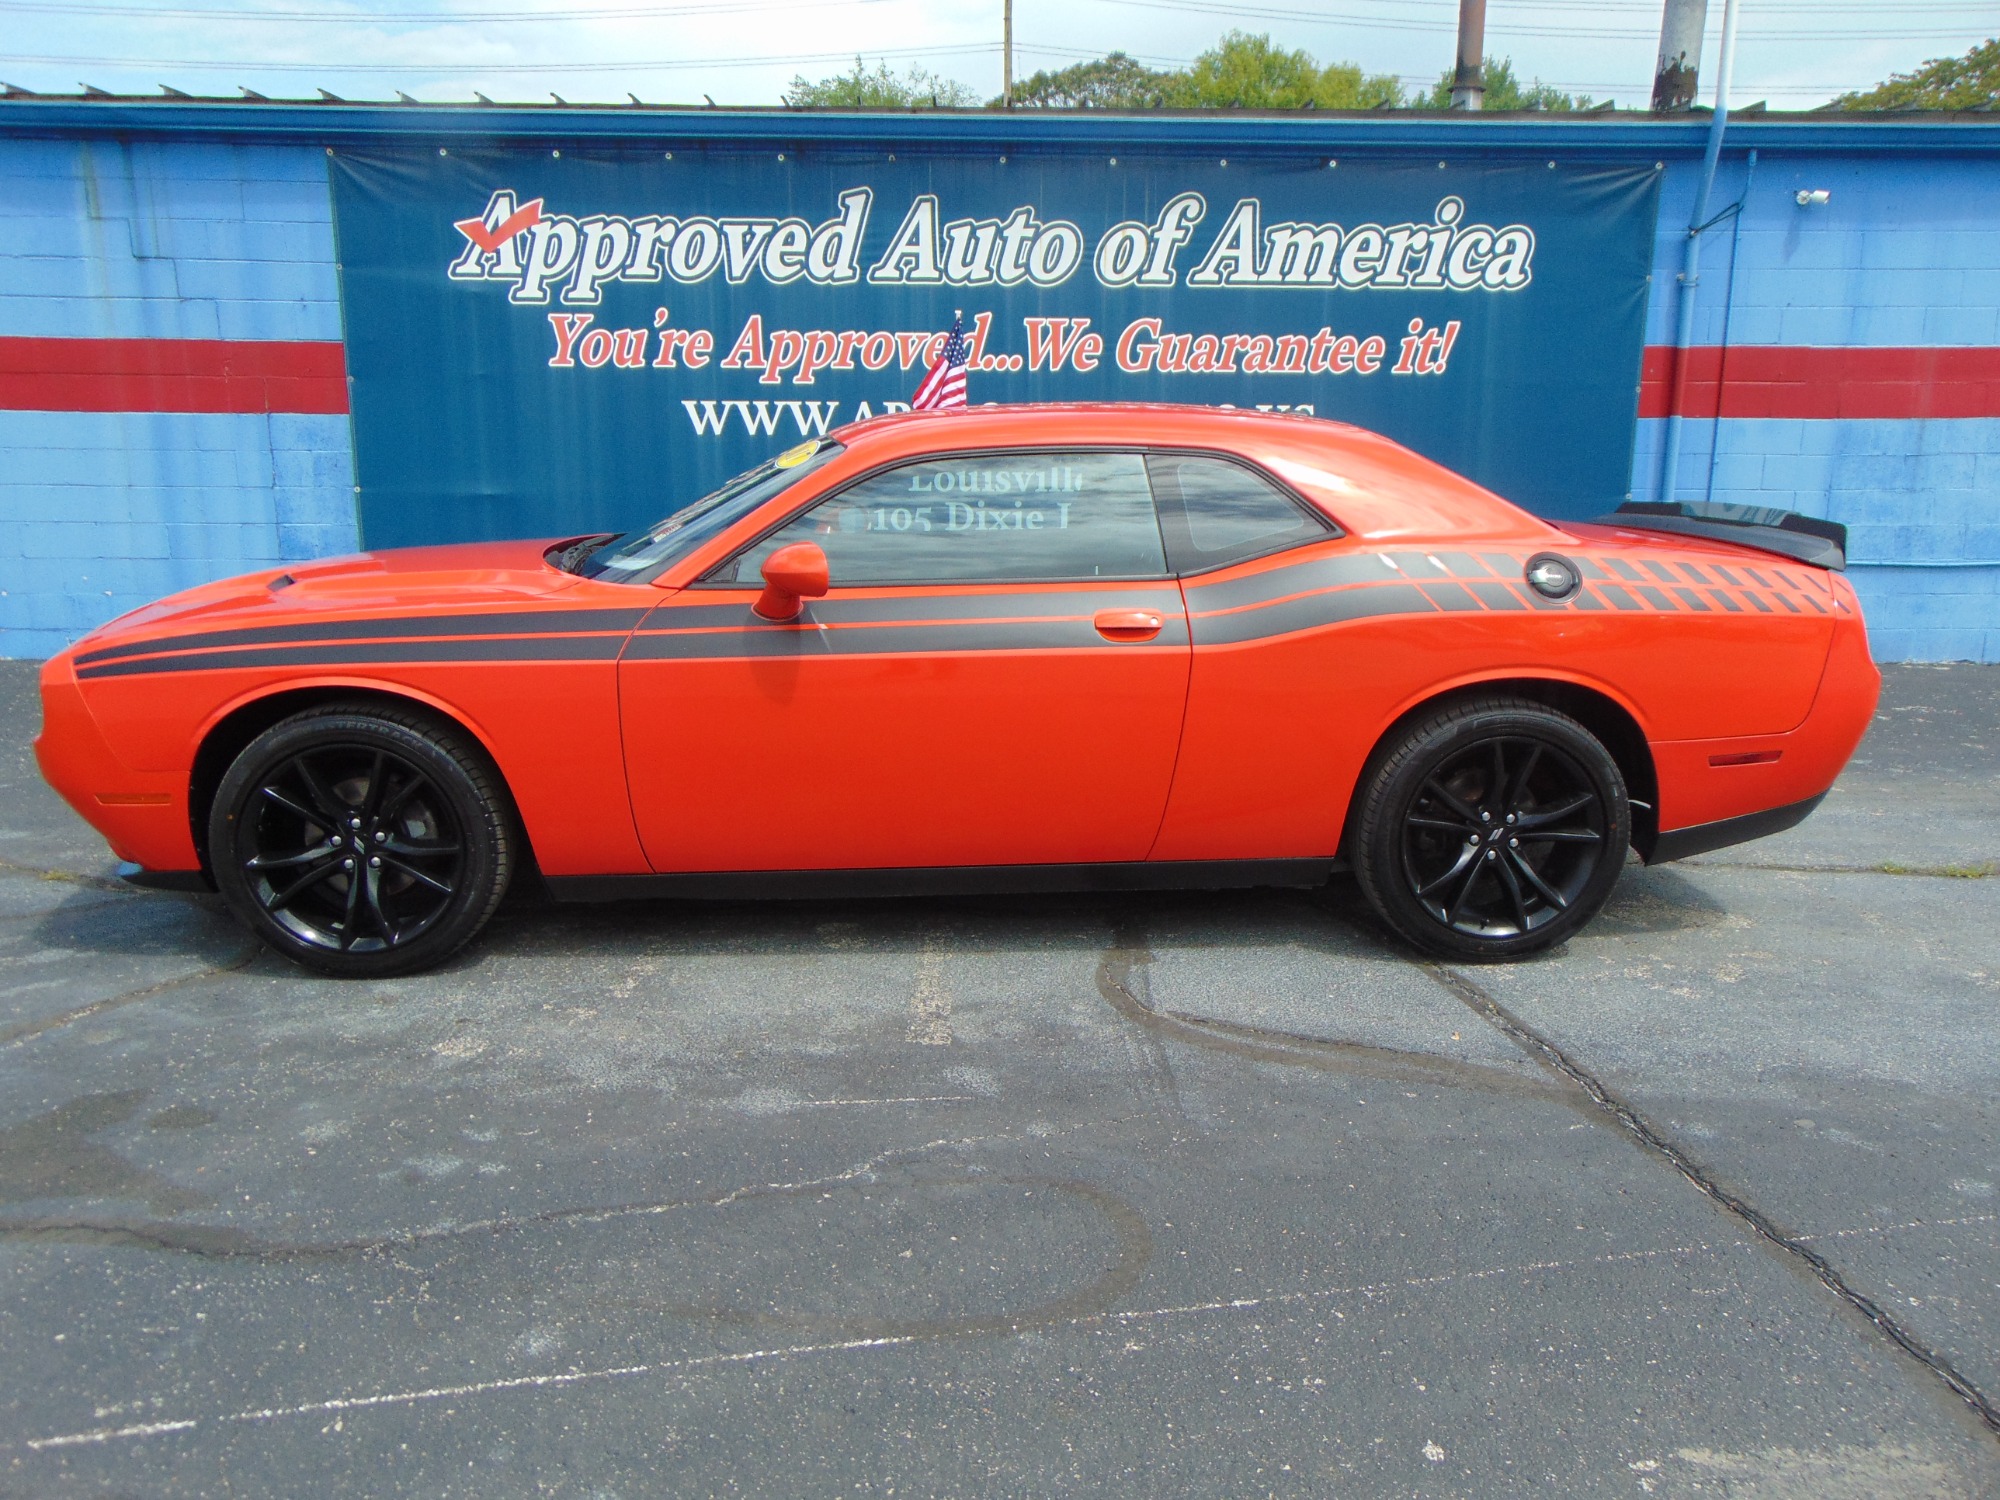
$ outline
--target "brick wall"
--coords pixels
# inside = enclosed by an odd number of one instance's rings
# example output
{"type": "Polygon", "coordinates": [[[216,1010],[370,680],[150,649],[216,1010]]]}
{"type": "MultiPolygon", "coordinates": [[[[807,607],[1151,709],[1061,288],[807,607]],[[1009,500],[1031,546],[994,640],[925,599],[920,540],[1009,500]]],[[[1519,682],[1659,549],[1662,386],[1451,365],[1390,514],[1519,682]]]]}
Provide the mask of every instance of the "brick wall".
{"type": "MultiPolygon", "coordinates": [[[[1812,388],[1774,404],[1812,411],[1808,416],[1746,416],[1725,414],[1683,418],[1676,497],[1776,506],[1841,521],[1850,527],[1850,570],[1868,613],[1873,648],[1879,660],[2000,660],[2000,416],[1918,416],[1904,412],[1911,399],[1936,409],[2000,409],[1992,394],[1952,389],[1945,380],[1918,394],[1865,385],[1866,350],[1991,350],[2000,343],[2000,164],[1983,160],[1762,156],[1752,174],[1742,153],[1732,153],[1718,177],[1710,212],[1743,200],[1740,228],[1724,223],[1705,237],[1692,343],[1705,349],[1793,351],[1813,373],[1812,388]],[[1825,205],[1799,206],[1797,192],[1824,188],[1832,195],[1825,205]],[[1853,377],[1843,381],[1842,351],[1856,351],[1853,377]]],[[[1657,353],[1674,341],[1675,289],[1699,166],[1672,165],[1664,188],[1647,338],[1657,353]]],[[[1667,417],[1640,420],[1633,475],[1635,499],[1658,494],[1667,417]]],[[[1738,408],[1764,405],[1740,378],[1768,361],[1741,359],[1720,369],[1738,408]]]]}
{"type": "MultiPolygon", "coordinates": [[[[203,348],[212,340],[276,350],[338,342],[340,321],[324,154],[317,149],[239,145],[0,140],[0,340],[163,341],[131,348],[203,348]]],[[[0,656],[44,657],[110,617],[183,587],[259,567],[354,550],[357,543],[348,419],[337,412],[10,409],[0,419],[0,656]]],[[[210,404],[199,390],[167,404],[210,404]]]]}

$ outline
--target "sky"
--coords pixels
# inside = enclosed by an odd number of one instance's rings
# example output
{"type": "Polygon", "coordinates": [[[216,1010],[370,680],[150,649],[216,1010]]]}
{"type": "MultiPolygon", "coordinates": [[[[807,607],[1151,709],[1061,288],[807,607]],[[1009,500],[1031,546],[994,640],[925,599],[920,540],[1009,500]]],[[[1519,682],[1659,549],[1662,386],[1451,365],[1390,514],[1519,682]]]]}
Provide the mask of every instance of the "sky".
{"type": "MultiPolygon", "coordinates": [[[[233,94],[245,87],[274,98],[394,99],[399,90],[423,102],[528,101],[691,103],[775,106],[794,77],[823,78],[860,58],[902,71],[916,65],[996,96],[1001,82],[1001,0],[256,0],[0,0],[0,81],[39,92],[155,93],[162,84],[193,94],[233,94]]],[[[1267,33],[1280,43],[1427,87],[1452,62],[1457,0],[1015,0],[1016,76],[1123,50],[1157,67],[1185,64],[1230,29],[1267,33]]],[[[1733,107],[1807,108],[2000,34],[2000,0],[1741,0],[1733,107]]],[[[1661,0],[1488,0],[1487,53],[1511,58],[1517,75],[1630,107],[1648,102],[1657,47],[1661,0]]],[[[1711,0],[1701,75],[1704,100],[1712,95],[1724,0],[1711,0]]]]}

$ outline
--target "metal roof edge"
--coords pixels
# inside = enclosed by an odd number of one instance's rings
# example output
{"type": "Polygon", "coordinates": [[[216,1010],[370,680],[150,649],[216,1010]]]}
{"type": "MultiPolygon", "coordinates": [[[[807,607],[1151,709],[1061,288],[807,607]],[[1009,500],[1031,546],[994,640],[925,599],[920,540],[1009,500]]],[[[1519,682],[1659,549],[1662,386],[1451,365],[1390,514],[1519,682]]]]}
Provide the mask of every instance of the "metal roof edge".
{"type": "MultiPolygon", "coordinates": [[[[1199,150],[1369,152],[1452,149],[1492,155],[1562,150],[1595,154],[1698,155],[1709,127],[1706,111],[1670,118],[1648,115],[1375,111],[1357,113],[920,111],[894,113],[637,106],[549,106],[314,103],[48,98],[0,98],[0,135],[150,137],[340,146],[408,141],[501,145],[528,142],[712,146],[891,145],[1005,149],[1199,150]]],[[[1761,114],[1730,119],[1727,142],[1738,149],[1977,155],[2000,151],[2000,114],[1899,115],[1761,114]]]]}

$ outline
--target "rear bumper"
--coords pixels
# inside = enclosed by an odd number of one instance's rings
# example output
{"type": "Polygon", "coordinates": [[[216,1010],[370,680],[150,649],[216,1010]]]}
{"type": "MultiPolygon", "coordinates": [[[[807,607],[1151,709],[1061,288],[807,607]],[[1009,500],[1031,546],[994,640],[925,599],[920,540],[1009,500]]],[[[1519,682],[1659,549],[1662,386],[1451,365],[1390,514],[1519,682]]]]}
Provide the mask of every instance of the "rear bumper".
{"type": "Polygon", "coordinates": [[[1682,859],[1789,830],[1805,820],[1822,802],[1827,794],[1823,792],[1792,804],[1665,832],[1658,835],[1647,863],[1658,864],[1682,859]]]}
{"type": "Polygon", "coordinates": [[[1881,676],[1870,656],[1857,601],[1844,577],[1830,574],[1840,614],[1813,703],[1803,722],[1788,733],[1719,739],[1656,742],[1651,746],[1658,783],[1660,831],[1641,853],[1649,864],[1672,860],[1788,830],[1809,815],[1829,791],[1867,732],[1879,697],[1881,676]]]}

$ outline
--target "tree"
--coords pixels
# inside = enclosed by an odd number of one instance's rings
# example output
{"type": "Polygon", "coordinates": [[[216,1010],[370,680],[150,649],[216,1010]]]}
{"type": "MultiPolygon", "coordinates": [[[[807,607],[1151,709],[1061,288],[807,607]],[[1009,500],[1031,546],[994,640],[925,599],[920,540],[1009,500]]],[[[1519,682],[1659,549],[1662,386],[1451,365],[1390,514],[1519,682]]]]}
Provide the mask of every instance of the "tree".
{"type": "Polygon", "coordinates": [[[1165,104],[1179,108],[1330,109],[1364,109],[1402,104],[1404,93],[1396,76],[1366,73],[1357,65],[1343,62],[1321,66],[1307,51],[1280,48],[1267,36],[1231,31],[1183,72],[1166,75],[1165,104]]]}
{"type": "Polygon", "coordinates": [[[1912,73],[1895,75],[1872,90],[1843,94],[1833,101],[1834,106],[1847,111],[1870,111],[1907,109],[1962,110],[2000,105],[2000,39],[1993,39],[1972,47],[1964,57],[1929,60],[1912,73]]]}
{"type": "MultiPolygon", "coordinates": [[[[1524,89],[1514,73],[1510,58],[1487,57],[1484,64],[1484,94],[1481,109],[1500,111],[1543,110],[1561,112],[1590,109],[1595,102],[1588,96],[1572,96],[1537,80],[1524,89]]],[[[1450,108],[1454,70],[1446,70],[1430,91],[1412,101],[1413,108],[1440,110],[1450,108]]]]}
{"type": "Polygon", "coordinates": [[[1088,108],[1122,110],[1157,108],[1165,102],[1166,90],[1173,75],[1148,68],[1122,52],[1113,52],[1102,58],[1057,70],[1042,70],[1016,85],[1013,100],[1018,108],[1088,108]]]}
{"type": "Polygon", "coordinates": [[[794,108],[859,108],[892,109],[935,107],[961,108],[977,106],[978,94],[969,87],[916,66],[900,77],[881,62],[870,72],[858,55],[852,72],[834,75],[814,82],[797,75],[782,96],[786,106],[794,108]]]}

